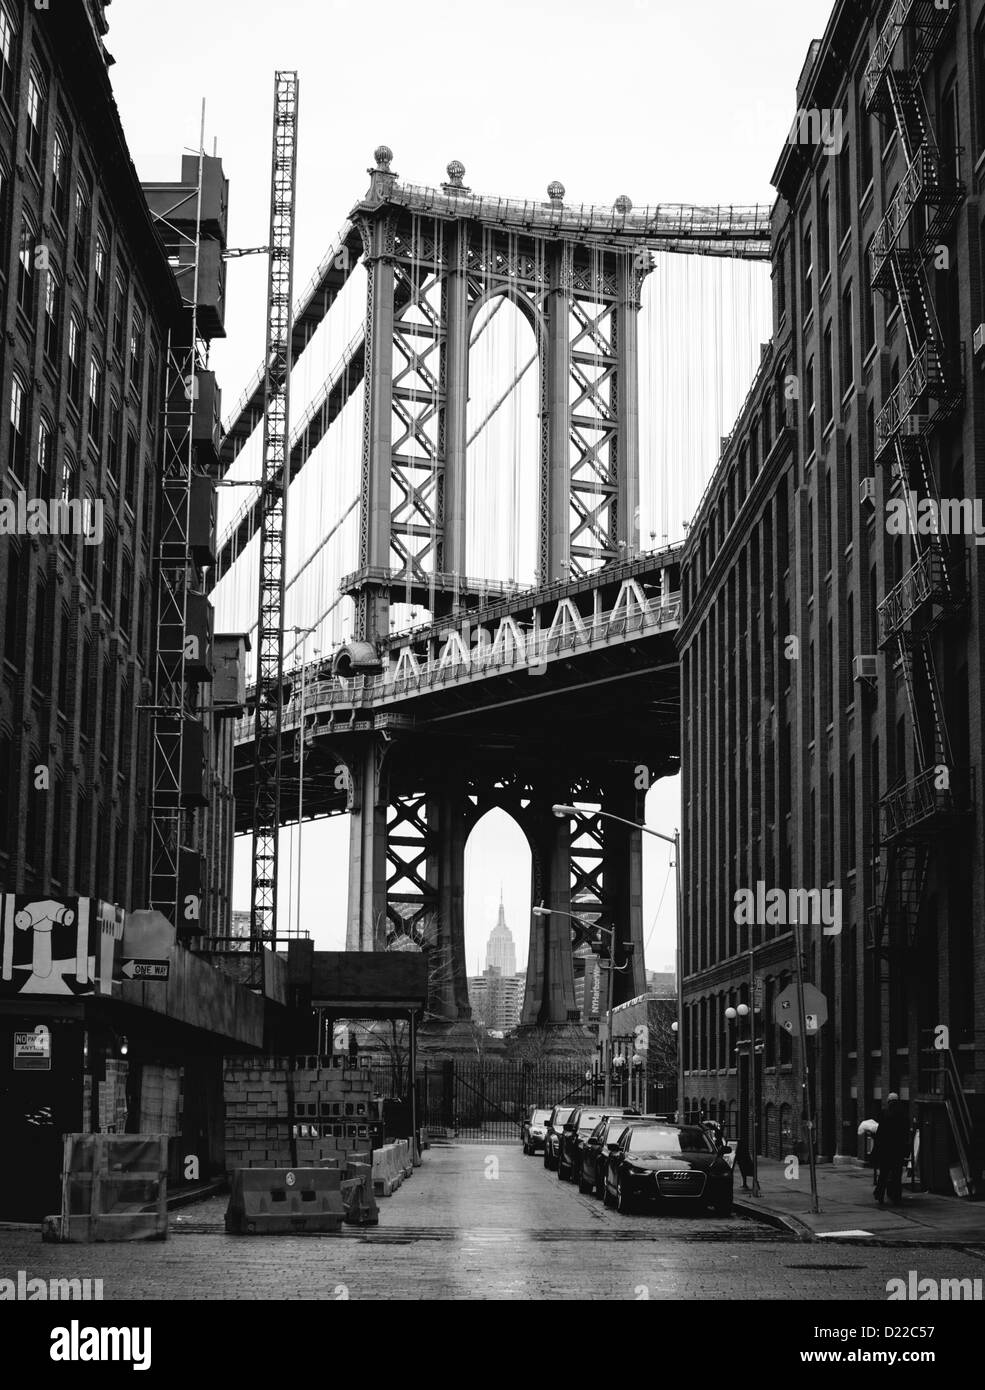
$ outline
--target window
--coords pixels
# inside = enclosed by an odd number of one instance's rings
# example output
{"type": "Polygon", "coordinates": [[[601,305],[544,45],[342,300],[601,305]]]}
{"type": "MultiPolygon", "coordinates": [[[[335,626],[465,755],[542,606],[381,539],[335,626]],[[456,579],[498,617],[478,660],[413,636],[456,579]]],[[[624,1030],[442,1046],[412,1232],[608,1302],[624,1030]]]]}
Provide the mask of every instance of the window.
{"type": "Polygon", "coordinates": [[[961,144],[961,132],[958,102],[958,89],[956,79],[952,77],[946,85],[940,102],[939,140],[942,165],[942,170],[951,169],[954,180],[960,179],[960,166],[959,151],[961,144]]]}
{"type": "Polygon", "coordinates": [[[137,655],[142,659],[144,655],[146,628],[147,596],[147,580],[141,579],[138,591],[137,636],[137,655]]]}
{"type": "Polygon", "coordinates": [[[45,584],[39,581],[37,585],[33,642],[33,668],[32,678],[34,686],[44,695],[50,691],[52,649],[51,636],[48,630],[48,605],[47,590],[45,584]]]}
{"type": "MultiPolygon", "coordinates": [[[[809,426],[812,425],[815,403],[814,358],[811,357],[806,364],[804,389],[805,393],[805,410],[809,426]]],[[[808,453],[813,452],[812,436],[808,438],[808,453]]]]}
{"type": "Polygon", "coordinates": [[[825,328],[823,336],[822,361],[822,418],[825,426],[833,419],[834,407],[834,379],[832,326],[830,320],[825,328]]]}
{"type": "Polygon", "coordinates": [[[11,543],[8,552],[4,640],[4,658],[20,667],[20,645],[19,641],[20,619],[21,582],[24,569],[21,553],[18,547],[11,543]]]}
{"type": "Polygon", "coordinates": [[[863,356],[867,356],[875,344],[875,326],[874,295],[871,278],[872,272],[871,258],[872,242],[871,237],[863,255],[862,266],[863,279],[862,294],[862,304],[863,356]]]}
{"type": "Polygon", "coordinates": [[[53,173],[52,200],[52,212],[64,228],[68,226],[70,161],[68,142],[62,129],[57,129],[54,137],[52,161],[53,173]]]}
{"type": "MultiPolygon", "coordinates": [[[[45,851],[45,818],[47,795],[40,793],[34,786],[33,777],[28,783],[25,820],[26,842],[25,846],[27,862],[40,874],[44,863],[45,851]]],[[[40,763],[40,749],[35,745],[30,748],[28,753],[29,765],[32,769],[40,763]]]]}
{"type": "Polygon", "coordinates": [[[104,236],[101,231],[96,237],[94,255],[94,307],[101,317],[105,318],[107,306],[107,289],[108,257],[107,244],[104,236]]]}
{"type": "Polygon", "coordinates": [[[5,5],[0,4],[0,95],[12,109],[14,98],[14,57],[15,33],[13,20],[5,5]]]}
{"type": "MultiPolygon", "coordinates": [[[[82,576],[91,589],[95,589],[95,579],[96,557],[99,548],[96,544],[84,544],[84,536],[79,536],[79,543],[82,548],[82,576]]],[[[87,489],[82,500],[82,529],[86,535],[91,534],[94,529],[95,515],[95,505],[92,493],[87,489]]]]}
{"type": "Polygon", "coordinates": [[[81,732],[87,737],[92,737],[93,725],[94,704],[92,687],[93,681],[93,646],[91,637],[87,634],[84,641],[81,670],[80,703],[80,724],[81,732]]]}
{"type": "Polygon", "coordinates": [[[818,216],[818,252],[821,282],[822,286],[830,274],[831,266],[830,244],[831,240],[830,217],[830,189],[826,186],[821,195],[818,216]]]}
{"type": "Polygon", "coordinates": [[[982,17],[975,34],[974,46],[975,89],[977,93],[977,139],[979,151],[985,150],[985,16],[982,17]]]}
{"type": "Polygon", "coordinates": [[[113,723],[115,688],[113,663],[107,658],[103,663],[102,674],[102,688],[100,706],[100,752],[103,757],[108,757],[111,753],[111,738],[113,723]]]}
{"type": "Polygon", "coordinates": [[[854,376],[853,320],[852,316],[853,304],[852,288],[850,284],[842,292],[840,325],[841,335],[841,344],[842,396],[854,384],[854,376]]]}
{"type": "Polygon", "coordinates": [[[131,630],[132,612],[133,576],[133,562],[129,553],[125,551],[122,558],[119,617],[119,625],[122,632],[129,637],[131,630]]]}
{"type": "Polygon", "coordinates": [[[15,374],[12,378],[10,403],[9,428],[8,466],[17,479],[21,481],[26,480],[27,445],[27,394],[22,380],[15,374]]]}
{"type": "Polygon", "coordinates": [[[809,224],[803,233],[802,256],[803,305],[803,314],[805,318],[809,316],[813,306],[813,266],[812,231],[809,224]]]}
{"type": "Polygon", "coordinates": [[[130,362],[130,385],[139,394],[142,388],[142,378],[144,359],[144,346],[145,328],[143,312],[139,306],[134,309],[131,324],[129,352],[130,362]]]}
{"type": "Polygon", "coordinates": [[[861,192],[863,196],[873,180],[874,166],[872,131],[872,117],[866,113],[864,106],[864,80],[858,92],[858,113],[857,124],[860,155],[860,178],[861,192]]]}
{"type": "Polygon", "coordinates": [[[852,220],[851,177],[851,149],[847,139],[838,158],[838,236],[839,246],[851,228],[852,220]]]}
{"type": "Polygon", "coordinates": [[[68,361],[67,388],[68,398],[78,410],[81,410],[82,391],[82,358],[83,354],[82,335],[82,326],[77,314],[73,312],[69,325],[68,340],[68,361]]]}
{"type": "Polygon", "coordinates": [[[115,584],[116,552],[116,532],[112,526],[108,525],[105,531],[104,542],[102,547],[103,557],[103,564],[101,580],[101,599],[103,606],[112,612],[115,584]]]}
{"type": "MultiPolygon", "coordinates": [[[[74,877],[74,886],[80,895],[87,896],[90,882],[89,863],[90,822],[88,800],[84,797],[79,797],[77,809],[74,877]]],[[[781,1043],[786,1034],[785,1030],[781,1030],[781,1043]]]]}
{"type": "Polygon", "coordinates": [[[33,68],[28,77],[26,108],[27,119],[26,142],[26,155],[37,171],[41,169],[41,161],[44,139],[44,128],[46,97],[44,84],[39,74],[33,68]]]}
{"type": "Polygon", "coordinates": [[[778,318],[782,320],[786,312],[786,247],[779,247],[776,262],[777,290],[777,306],[778,318]]]}
{"type": "Polygon", "coordinates": [[[128,431],[126,443],[126,453],[124,479],[124,500],[133,509],[135,500],[136,478],[138,469],[137,452],[137,440],[135,435],[132,431],[128,431]]]}
{"type": "Polygon", "coordinates": [[[59,649],[58,706],[60,713],[66,717],[70,711],[70,684],[70,614],[68,609],[63,608],[61,615],[61,625],[59,649]]]}
{"type": "Polygon", "coordinates": [[[64,461],[62,475],[62,485],[60,495],[63,501],[68,501],[78,496],[78,470],[75,462],[70,455],[66,454],[64,461]]]}
{"type": "MultiPolygon", "coordinates": [[[[9,218],[9,176],[3,162],[0,160],[0,246],[6,246],[10,227],[9,218]]],[[[6,277],[6,265],[0,265],[0,276],[6,277]]]]}
{"type": "Polygon", "coordinates": [[[51,499],[53,495],[53,437],[50,423],[45,417],[41,417],[38,425],[35,497],[42,499],[51,499]]]}
{"type": "Polygon", "coordinates": [[[34,257],[36,234],[30,219],[24,214],[22,220],[17,275],[17,303],[22,311],[33,320],[33,309],[35,280],[34,257]]]}
{"type": "Polygon", "coordinates": [[[110,398],[106,447],[106,473],[108,486],[115,489],[119,476],[122,423],[122,412],[119,400],[113,393],[110,398]]]}
{"type": "Polygon", "coordinates": [[[101,436],[104,392],[104,374],[102,365],[94,354],[89,361],[89,383],[88,387],[89,407],[88,432],[91,439],[98,444],[101,436]]]}
{"type": "Polygon", "coordinates": [[[57,365],[60,340],[62,290],[53,268],[49,268],[45,280],[44,297],[43,348],[45,357],[53,364],[57,365]]]}
{"type": "Polygon", "coordinates": [[[88,191],[80,180],[76,186],[74,245],[74,254],[76,265],[83,279],[88,279],[89,242],[91,221],[91,205],[88,191]]]}
{"type": "Polygon", "coordinates": [[[121,272],[115,276],[115,288],[112,329],[112,337],[113,351],[117,356],[122,357],[124,349],[124,342],[128,289],[125,274],[121,272]]]}
{"type": "Polygon", "coordinates": [[[66,864],[64,840],[64,780],[59,774],[54,781],[52,805],[52,817],[53,829],[51,875],[57,882],[63,882],[66,864]]]}

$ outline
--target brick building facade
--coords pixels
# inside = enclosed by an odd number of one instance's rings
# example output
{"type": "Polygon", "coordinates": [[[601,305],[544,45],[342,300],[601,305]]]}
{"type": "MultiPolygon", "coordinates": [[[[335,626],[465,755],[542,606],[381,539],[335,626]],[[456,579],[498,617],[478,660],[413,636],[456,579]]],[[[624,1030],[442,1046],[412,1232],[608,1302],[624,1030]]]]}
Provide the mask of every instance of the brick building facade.
{"type": "Polygon", "coordinates": [[[983,785],[985,645],[980,627],[985,557],[973,534],[929,534],[897,521],[946,500],[983,496],[983,393],[975,330],[983,321],[981,192],[985,178],[985,5],[838,2],[799,79],[794,124],[773,176],[773,337],[689,532],[682,572],[685,964],[686,1108],[731,1121],[732,1132],[746,1132],[750,1083],[756,1082],[758,1150],[777,1158],[804,1137],[799,1045],[772,1021],[775,997],[791,981],[794,959],[790,921],[737,922],[734,894],[748,887],[840,892],[840,922],[802,925],[804,974],[828,997],[829,1020],[809,1043],[818,1149],[825,1157],[861,1155],[856,1126],[896,1089],[923,1128],[926,1182],[941,1186],[961,1144],[978,1145],[985,1076],[985,849],[975,791],[983,785]],[[752,1051],[748,1018],[729,1022],[725,1009],[750,999],[756,1007],[752,1051]],[[958,1137],[945,1119],[945,1095],[968,1112],[958,1137]]]}

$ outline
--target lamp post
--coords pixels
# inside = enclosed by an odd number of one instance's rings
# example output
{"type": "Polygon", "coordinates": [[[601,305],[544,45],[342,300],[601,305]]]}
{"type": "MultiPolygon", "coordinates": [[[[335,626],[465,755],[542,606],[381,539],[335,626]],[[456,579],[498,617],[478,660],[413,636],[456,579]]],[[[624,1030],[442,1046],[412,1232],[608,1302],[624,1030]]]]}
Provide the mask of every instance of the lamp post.
{"type": "MultiPolygon", "coordinates": [[[[724,1012],[726,1019],[733,1022],[749,1016],[749,1089],[747,1119],[749,1138],[748,1146],[753,1168],[753,1179],[752,1194],[755,1198],[761,1196],[758,1180],[757,1107],[755,1017],[755,1007],[741,1002],[736,1007],[728,1006],[724,1012]]],[[[753,955],[750,951],[750,962],[753,955]]],[[[737,1031],[737,1046],[739,1040],[737,1031]]]]}
{"type": "MultiPolygon", "coordinates": [[[[677,961],[676,981],[677,989],[677,1010],[679,1022],[677,1068],[678,1078],[678,1103],[677,1108],[678,1122],[683,1122],[684,1084],[683,1023],[683,972],[684,966],[680,863],[680,832],[677,828],[671,836],[645,825],[605,811],[589,812],[570,805],[556,804],[552,808],[553,814],[559,818],[571,817],[579,819],[591,819],[594,815],[613,820],[660,839],[674,846],[677,961]]],[[[644,961],[644,980],[645,984],[645,965],[644,961]]]]}
{"type": "MultiPolygon", "coordinates": [[[[532,914],[538,916],[548,916],[552,915],[563,916],[580,923],[594,932],[603,933],[611,938],[614,934],[614,930],[589,921],[584,916],[559,909],[546,908],[542,903],[532,906],[532,914]]],[[[606,1019],[606,1048],[603,1058],[603,1067],[605,1082],[604,1103],[608,1104],[610,1099],[612,1005],[611,990],[610,988],[606,1019]]],[[[615,971],[624,971],[629,968],[630,961],[622,966],[600,964],[600,969],[607,969],[615,971]]]]}
{"type": "Polygon", "coordinates": [[[616,1081],[618,1089],[618,1099],[617,1103],[621,1105],[623,1103],[622,1092],[622,1086],[624,1071],[626,1064],[626,1060],[621,1054],[612,1058],[611,1068],[613,1077],[616,1081]]]}

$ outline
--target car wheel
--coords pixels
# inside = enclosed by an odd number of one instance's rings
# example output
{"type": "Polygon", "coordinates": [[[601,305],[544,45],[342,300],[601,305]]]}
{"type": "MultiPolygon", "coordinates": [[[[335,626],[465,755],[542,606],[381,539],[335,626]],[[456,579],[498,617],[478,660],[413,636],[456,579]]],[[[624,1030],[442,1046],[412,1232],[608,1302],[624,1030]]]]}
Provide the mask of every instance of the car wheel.
{"type": "Polygon", "coordinates": [[[562,1160],[559,1158],[556,1171],[559,1181],[567,1181],[568,1179],[566,1168],[562,1160]]]}
{"type": "Polygon", "coordinates": [[[605,1207],[612,1208],[615,1204],[615,1198],[611,1193],[607,1184],[605,1184],[603,1188],[603,1203],[605,1207]]]}
{"type": "Polygon", "coordinates": [[[624,1190],[621,1183],[617,1183],[616,1198],[616,1209],[621,1215],[631,1214],[633,1208],[633,1204],[627,1193],[624,1190]]]}

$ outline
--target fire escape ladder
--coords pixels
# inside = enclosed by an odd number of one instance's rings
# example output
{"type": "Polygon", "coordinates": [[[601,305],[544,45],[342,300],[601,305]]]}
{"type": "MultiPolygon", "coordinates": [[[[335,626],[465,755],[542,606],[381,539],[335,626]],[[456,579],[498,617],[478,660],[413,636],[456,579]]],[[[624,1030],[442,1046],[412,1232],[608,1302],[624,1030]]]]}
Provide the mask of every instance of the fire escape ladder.
{"type": "Polygon", "coordinates": [[[921,643],[922,658],[932,710],[934,735],[934,761],[938,766],[943,765],[950,770],[952,760],[951,747],[944,715],[941,695],[930,637],[926,634],[921,643]]]}

